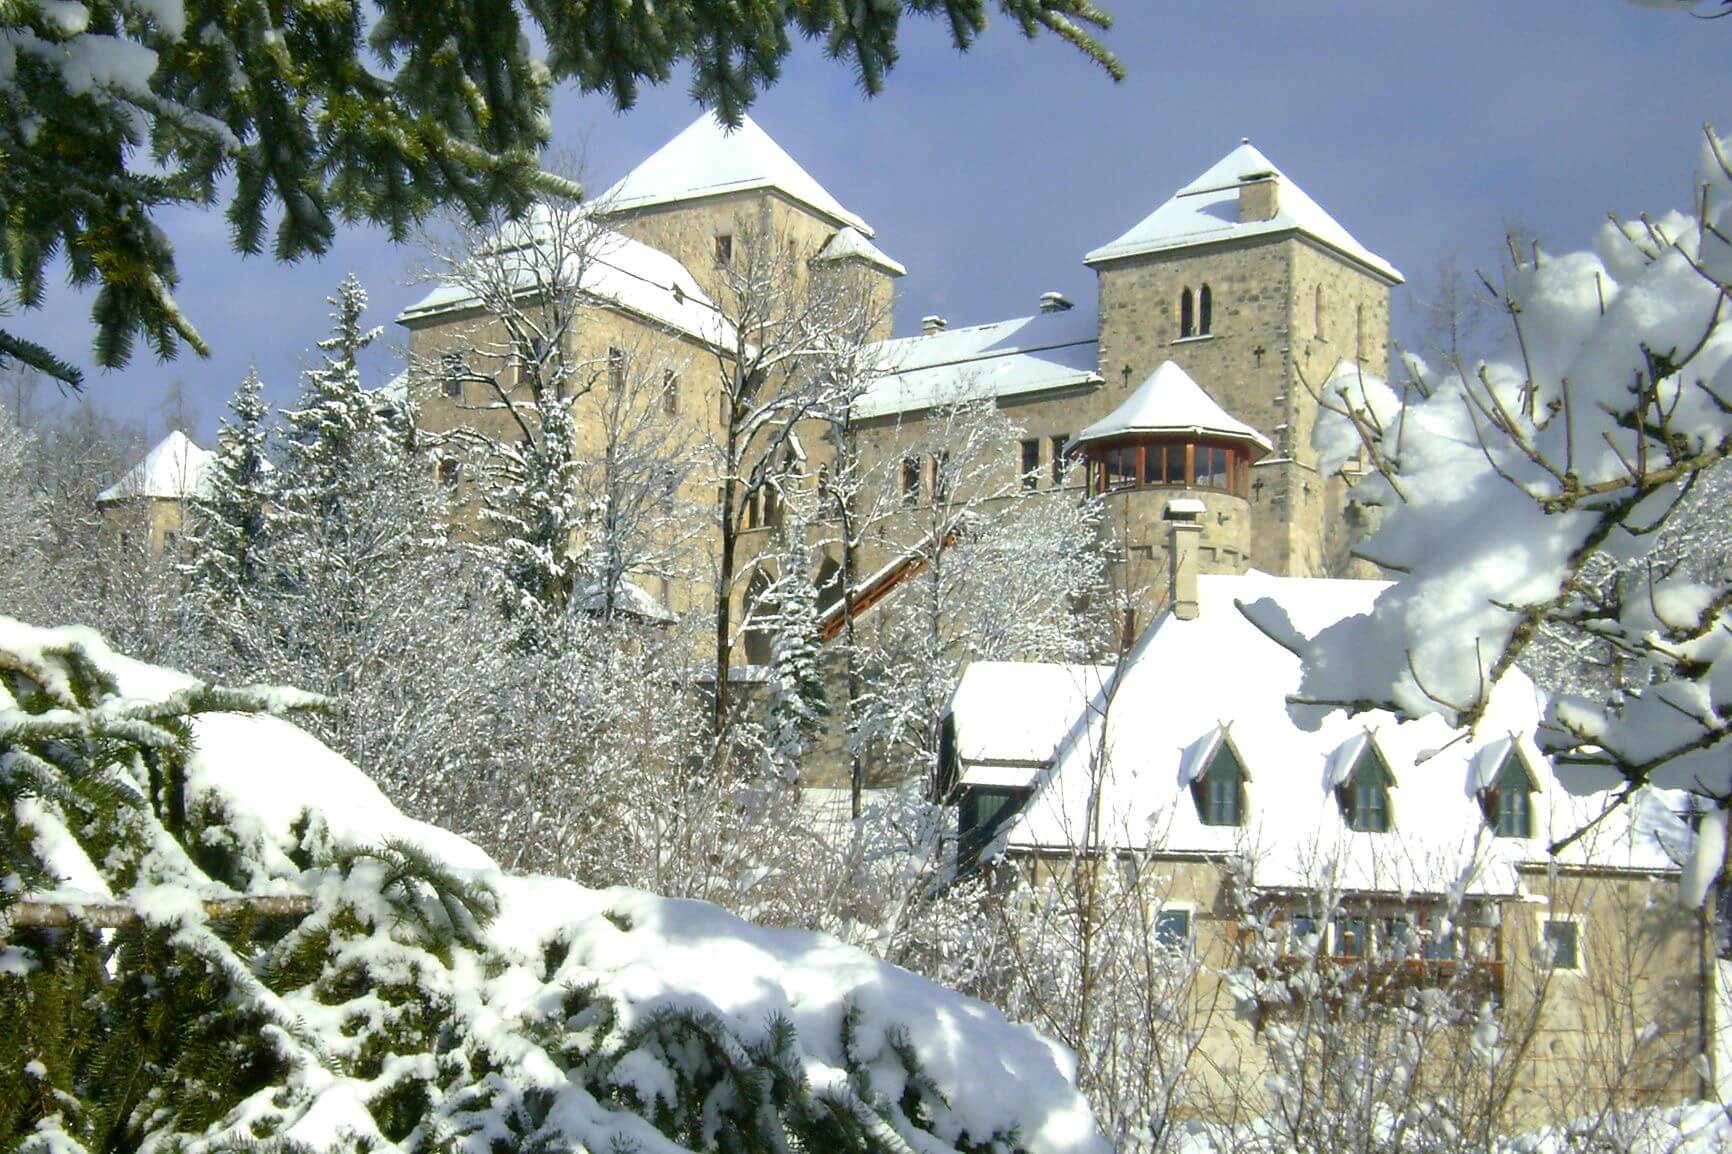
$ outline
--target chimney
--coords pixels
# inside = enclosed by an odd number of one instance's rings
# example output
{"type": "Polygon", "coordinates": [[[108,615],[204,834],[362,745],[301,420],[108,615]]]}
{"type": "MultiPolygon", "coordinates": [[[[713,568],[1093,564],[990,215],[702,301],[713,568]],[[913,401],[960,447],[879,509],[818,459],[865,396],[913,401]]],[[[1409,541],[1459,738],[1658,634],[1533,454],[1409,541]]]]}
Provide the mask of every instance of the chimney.
{"type": "Polygon", "coordinates": [[[1239,222],[1243,223],[1270,220],[1278,213],[1277,183],[1274,172],[1258,172],[1242,176],[1238,191],[1239,222]]]}
{"type": "Polygon", "coordinates": [[[1168,522],[1169,585],[1168,600],[1175,617],[1182,620],[1192,620],[1199,616],[1198,587],[1198,555],[1202,533],[1202,520],[1205,510],[1203,501],[1193,498],[1175,498],[1166,503],[1162,518],[1168,522]]]}
{"type": "Polygon", "coordinates": [[[1061,293],[1054,291],[1049,291],[1040,296],[1040,312],[1044,314],[1067,311],[1073,308],[1073,303],[1061,293]]]}
{"type": "Polygon", "coordinates": [[[922,318],[921,325],[922,335],[932,335],[943,331],[948,327],[946,318],[936,315],[929,315],[922,318]]]}

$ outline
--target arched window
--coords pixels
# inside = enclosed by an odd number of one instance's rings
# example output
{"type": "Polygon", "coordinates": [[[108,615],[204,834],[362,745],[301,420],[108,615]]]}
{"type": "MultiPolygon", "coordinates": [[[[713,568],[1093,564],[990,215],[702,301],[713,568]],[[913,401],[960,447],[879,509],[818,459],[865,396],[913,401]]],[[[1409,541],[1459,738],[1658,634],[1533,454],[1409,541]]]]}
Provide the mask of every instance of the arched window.
{"type": "Polygon", "coordinates": [[[1205,284],[1200,288],[1198,314],[1198,335],[1206,336],[1211,334],[1212,328],[1212,294],[1209,286],[1205,284]]]}
{"type": "Polygon", "coordinates": [[[834,557],[826,556],[814,580],[814,586],[817,592],[817,608],[820,613],[827,611],[842,599],[842,567],[834,557]]]}
{"type": "Polygon", "coordinates": [[[1315,288],[1314,299],[1314,325],[1316,337],[1320,340],[1327,340],[1324,292],[1322,286],[1320,285],[1315,288]]]}
{"type": "Polygon", "coordinates": [[[1187,286],[1182,291],[1180,297],[1180,339],[1188,338],[1194,335],[1194,305],[1193,294],[1187,286]]]}

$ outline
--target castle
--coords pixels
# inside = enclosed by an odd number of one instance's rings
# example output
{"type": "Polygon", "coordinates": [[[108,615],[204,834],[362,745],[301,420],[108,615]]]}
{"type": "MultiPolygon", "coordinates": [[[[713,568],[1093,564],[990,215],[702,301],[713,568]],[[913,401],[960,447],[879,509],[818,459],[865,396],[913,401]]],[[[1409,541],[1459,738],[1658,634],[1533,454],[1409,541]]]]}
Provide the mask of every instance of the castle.
{"type": "MultiPolygon", "coordinates": [[[[991,402],[1021,430],[999,455],[1003,473],[992,482],[1042,490],[1084,486],[1106,494],[1116,587],[1136,592],[1123,629],[1127,637],[1151,620],[1164,595],[1166,498],[1182,493],[1203,503],[1200,564],[1204,573],[1240,573],[1252,568],[1284,576],[1361,575],[1347,553],[1357,522],[1342,478],[1320,475],[1310,440],[1323,381],[1345,363],[1382,376],[1387,366],[1389,289],[1403,279],[1393,266],[1360,243],[1254,146],[1245,140],[1141,220],[1083,257],[1099,278],[1095,302],[1047,292],[1027,316],[965,327],[928,317],[919,335],[890,338],[887,306],[875,331],[881,373],[854,405],[850,430],[860,459],[887,465],[909,507],[932,499],[939,463],[909,452],[912,432],[924,414],[960,401],[991,402]]],[[[803,276],[844,268],[888,302],[905,267],[885,253],[871,224],[844,206],[749,118],[731,132],[707,113],[625,175],[594,202],[615,235],[585,289],[598,306],[575,338],[595,362],[654,359],[667,383],[666,407],[700,440],[718,435],[717,399],[696,366],[730,354],[716,281],[751,237],[775,236],[803,276]]],[[[450,347],[491,323],[463,292],[442,286],[402,313],[412,364],[437,365],[450,347]]],[[[420,420],[435,432],[501,420],[464,383],[410,374],[420,420]]],[[[645,572],[634,576],[634,593],[672,614],[700,611],[712,595],[701,581],[645,572]]],[[[735,622],[750,620],[755,585],[749,560],[764,552],[775,519],[773,506],[742,517],[747,576],[736,595],[735,622]]],[[[785,467],[821,479],[831,451],[820,434],[795,438],[785,467]]],[[[711,506],[717,480],[697,477],[682,495],[695,509],[711,506]]],[[[894,562],[894,547],[885,544],[864,571],[894,562]]],[[[737,659],[762,657],[748,631],[737,659]]],[[[837,557],[813,559],[832,582],[837,557]]],[[[480,372],[509,372],[504,359],[480,372]]]]}

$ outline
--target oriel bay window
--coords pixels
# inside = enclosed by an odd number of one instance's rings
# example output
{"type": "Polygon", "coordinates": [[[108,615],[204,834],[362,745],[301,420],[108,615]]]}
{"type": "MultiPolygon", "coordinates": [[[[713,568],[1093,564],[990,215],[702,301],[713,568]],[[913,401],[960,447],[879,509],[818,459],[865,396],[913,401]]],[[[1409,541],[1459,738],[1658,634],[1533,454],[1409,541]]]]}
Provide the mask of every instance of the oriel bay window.
{"type": "Polygon", "coordinates": [[[1249,493],[1250,458],[1242,447],[1228,443],[1163,441],[1152,443],[1128,443],[1096,448],[1089,454],[1095,490],[1104,492],[1128,488],[1176,488],[1213,489],[1245,496],[1249,493]]]}

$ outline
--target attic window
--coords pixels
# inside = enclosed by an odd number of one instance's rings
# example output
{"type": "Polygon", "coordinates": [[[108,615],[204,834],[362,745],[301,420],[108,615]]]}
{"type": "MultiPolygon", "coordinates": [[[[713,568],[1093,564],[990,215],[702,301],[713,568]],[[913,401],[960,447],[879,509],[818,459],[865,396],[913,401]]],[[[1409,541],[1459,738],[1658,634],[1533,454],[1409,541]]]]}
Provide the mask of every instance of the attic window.
{"type": "Polygon", "coordinates": [[[733,235],[724,233],[714,236],[714,255],[715,263],[719,265],[727,265],[731,264],[733,252],[733,235]]]}
{"type": "Polygon", "coordinates": [[[964,786],[959,800],[957,862],[958,873],[978,866],[980,857],[1006,823],[1018,813],[1031,793],[1028,788],[964,786]]]}
{"type": "Polygon", "coordinates": [[[1338,797],[1350,829],[1357,832],[1388,832],[1391,827],[1391,813],[1389,788],[1393,783],[1393,777],[1373,743],[1367,742],[1348,779],[1338,790],[1338,797]]]}
{"type": "Polygon", "coordinates": [[[1246,774],[1229,741],[1223,739],[1214,753],[1206,770],[1192,784],[1191,788],[1202,825],[1236,827],[1243,823],[1244,803],[1243,785],[1246,774]]]}
{"type": "Polygon", "coordinates": [[[1532,837],[1532,797],[1535,785],[1516,749],[1511,747],[1490,788],[1482,793],[1482,803],[1487,820],[1498,837],[1527,838],[1532,837]]]}

